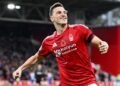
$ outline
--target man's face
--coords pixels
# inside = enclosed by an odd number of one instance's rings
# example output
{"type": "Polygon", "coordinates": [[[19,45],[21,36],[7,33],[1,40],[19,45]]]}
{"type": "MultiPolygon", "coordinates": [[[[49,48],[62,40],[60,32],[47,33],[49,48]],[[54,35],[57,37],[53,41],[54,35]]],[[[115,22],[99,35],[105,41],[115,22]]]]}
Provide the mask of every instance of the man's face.
{"type": "Polygon", "coordinates": [[[61,24],[67,24],[68,23],[68,19],[67,12],[63,7],[57,7],[53,9],[53,12],[51,17],[50,17],[52,22],[54,23],[61,24]]]}

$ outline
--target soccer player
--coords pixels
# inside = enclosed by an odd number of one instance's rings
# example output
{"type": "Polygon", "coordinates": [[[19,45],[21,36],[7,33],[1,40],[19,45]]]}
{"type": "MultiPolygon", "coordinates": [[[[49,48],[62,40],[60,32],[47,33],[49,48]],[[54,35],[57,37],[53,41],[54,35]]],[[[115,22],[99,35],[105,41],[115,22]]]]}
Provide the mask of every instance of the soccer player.
{"type": "Polygon", "coordinates": [[[49,36],[44,39],[40,48],[36,54],[32,56],[23,64],[13,73],[13,77],[18,76],[20,77],[22,71],[34,64],[40,59],[47,56],[48,54],[53,53],[55,56],[58,63],[59,70],[60,74],[60,86],[97,86],[95,77],[91,64],[90,58],[88,54],[88,43],[91,43],[97,47],[101,53],[102,54],[107,53],[109,47],[107,43],[92,33],[92,31],[86,26],[81,24],[73,25],[69,25],[68,23],[68,19],[67,12],[64,7],[61,3],[57,2],[50,7],[49,15],[51,20],[54,25],[56,30],[53,34],[49,36]]]}

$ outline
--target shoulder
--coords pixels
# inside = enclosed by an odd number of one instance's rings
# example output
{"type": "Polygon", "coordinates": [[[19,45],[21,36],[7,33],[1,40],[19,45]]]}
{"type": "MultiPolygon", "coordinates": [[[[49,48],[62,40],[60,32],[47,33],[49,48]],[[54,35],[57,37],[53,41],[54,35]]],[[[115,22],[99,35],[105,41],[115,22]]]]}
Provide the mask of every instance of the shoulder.
{"type": "Polygon", "coordinates": [[[43,42],[48,42],[54,39],[55,35],[55,33],[53,33],[53,34],[48,36],[44,38],[43,42]]]}
{"type": "Polygon", "coordinates": [[[83,24],[72,24],[74,25],[69,25],[70,28],[84,28],[88,29],[90,28],[83,24]]]}

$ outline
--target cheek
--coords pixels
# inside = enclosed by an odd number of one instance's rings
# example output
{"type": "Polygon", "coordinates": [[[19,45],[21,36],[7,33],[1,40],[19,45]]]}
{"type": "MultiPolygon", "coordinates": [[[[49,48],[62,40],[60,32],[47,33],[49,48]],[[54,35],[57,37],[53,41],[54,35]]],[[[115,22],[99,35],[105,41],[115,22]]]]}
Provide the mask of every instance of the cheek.
{"type": "Polygon", "coordinates": [[[59,17],[57,17],[53,20],[58,21],[59,21],[59,17]]]}

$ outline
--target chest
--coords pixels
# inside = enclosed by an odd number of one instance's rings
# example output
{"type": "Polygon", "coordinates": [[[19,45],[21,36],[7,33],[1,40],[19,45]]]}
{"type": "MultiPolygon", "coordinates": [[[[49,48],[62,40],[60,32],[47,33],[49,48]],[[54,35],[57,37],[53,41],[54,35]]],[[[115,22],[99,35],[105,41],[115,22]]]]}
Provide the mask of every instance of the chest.
{"type": "Polygon", "coordinates": [[[55,39],[54,37],[52,48],[53,50],[57,48],[61,48],[65,47],[69,45],[71,45],[72,48],[72,44],[77,44],[75,43],[79,42],[80,38],[79,33],[78,35],[76,31],[69,31],[71,30],[68,31],[65,33],[61,35],[56,37],[55,39]]]}
{"type": "Polygon", "coordinates": [[[65,55],[71,52],[76,51],[78,46],[81,42],[79,41],[81,41],[81,37],[79,33],[76,31],[67,31],[67,32],[59,36],[58,36],[55,38],[54,39],[51,46],[51,50],[56,56],[57,57],[62,56],[60,55],[65,55]]]}

